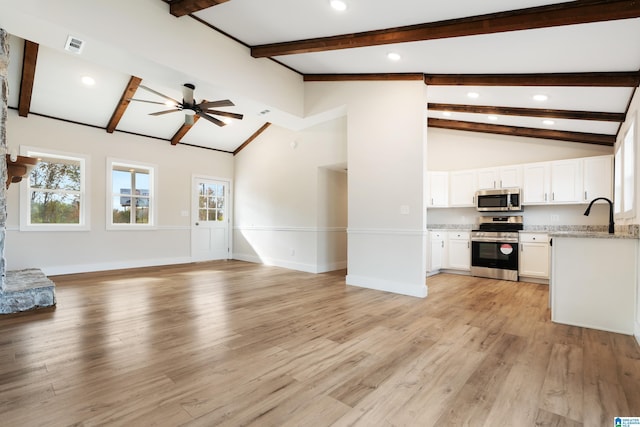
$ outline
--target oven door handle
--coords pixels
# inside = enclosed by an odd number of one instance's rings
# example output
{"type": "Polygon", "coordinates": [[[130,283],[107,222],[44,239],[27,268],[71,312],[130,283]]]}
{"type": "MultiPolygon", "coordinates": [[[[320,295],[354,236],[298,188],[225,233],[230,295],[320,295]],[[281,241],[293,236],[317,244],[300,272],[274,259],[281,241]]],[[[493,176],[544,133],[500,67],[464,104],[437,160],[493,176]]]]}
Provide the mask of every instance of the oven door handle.
{"type": "Polygon", "coordinates": [[[471,240],[473,242],[477,242],[498,243],[518,243],[518,239],[504,238],[499,238],[497,239],[493,237],[472,237],[471,240]]]}

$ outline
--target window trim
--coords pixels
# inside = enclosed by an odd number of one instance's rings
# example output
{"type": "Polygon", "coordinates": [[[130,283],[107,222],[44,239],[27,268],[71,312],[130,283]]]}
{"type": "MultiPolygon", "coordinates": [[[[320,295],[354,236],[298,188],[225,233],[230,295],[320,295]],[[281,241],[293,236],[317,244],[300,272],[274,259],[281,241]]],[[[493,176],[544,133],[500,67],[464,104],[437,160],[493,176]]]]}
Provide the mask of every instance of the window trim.
{"type": "Polygon", "coordinates": [[[639,151],[638,142],[638,138],[640,134],[638,127],[638,120],[635,114],[631,119],[627,128],[621,133],[622,137],[616,146],[614,152],[614,159],[620,152],[620,164],[616,165],[614,160],[614,179],[619,172],[621,181],[619,194],[615,194],[615,178],[614,181],[614,196],[616,204],[620,208],[620,212],[614,212],[615,219],[624,219],[626,220],[635,218],[637,201],[638,159],[639,151]],[[625,147],[625,143],[629,137],[633,148],[632,158],[633,162],[633,178],[632,183],[633,187],[631,194],[634,199],[630,209],[624,210],[625,202],[624,194],[628,192],[625,187],[626,182],[624,165],[628,158],[625,147]]]}
{"type": "Polygon", "coordinates": [[[105,225],[107,231],[146,230],[156,230],[158,227],[157,197],[158,199],[157,191],[158,167],[154,164],[108,157],[106,160],[106,208],[105,225]],[[114,166],[144,169],[149,171],[149,206],[150,210],[149,215],[149,222],[145,224],[134,223],[125,223],[113,224],[113,188],[112,174],[114,166]]]}
{"type": "Polygon", "coordinates": [[[90,157],[87,155],[31,146],[26,146],[22,145],[20,148],[20,155],[25,156],[42,158],[48,158],[71,159],[80,161],[80,205],[79,224],[30,224],[30,177],[25,177],[20,183],[20,231],[90,231],[90,225],[91,200],[90,193],[87,189],[91,188],[90,183],[90,176],[87,172],[90,167],[90,157]]]}

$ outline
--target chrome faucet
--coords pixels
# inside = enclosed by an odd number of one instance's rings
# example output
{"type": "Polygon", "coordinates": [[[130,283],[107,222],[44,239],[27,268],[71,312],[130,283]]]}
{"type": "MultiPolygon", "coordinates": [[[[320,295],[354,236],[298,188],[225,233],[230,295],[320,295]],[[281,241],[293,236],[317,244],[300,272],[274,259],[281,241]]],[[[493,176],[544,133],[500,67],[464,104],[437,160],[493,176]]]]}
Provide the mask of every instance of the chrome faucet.
{"type": "Polygon", "coordinates": [[[584,213],[585,216],[589,216],[591,208],[594,203],[595,202],[599,200],[603,200],[609,203],[609,226],[608,233],[613,234],[614,232],[614,219],[613,206],[613,202],[607,198],[603,197],[599,197],[592,200],[587,208],[584,213]]]}

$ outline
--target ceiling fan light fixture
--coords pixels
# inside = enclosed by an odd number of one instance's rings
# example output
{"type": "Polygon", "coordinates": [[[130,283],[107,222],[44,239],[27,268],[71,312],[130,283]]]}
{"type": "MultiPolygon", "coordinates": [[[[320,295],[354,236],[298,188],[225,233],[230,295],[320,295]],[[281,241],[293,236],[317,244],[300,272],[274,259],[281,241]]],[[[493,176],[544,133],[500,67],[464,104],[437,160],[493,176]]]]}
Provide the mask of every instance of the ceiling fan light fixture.
{"type": "Polygon", "coordinates": [[[182,111],[188,116],[193,116],[197,113],[195,111],[191,109],[186,108],[182,111]]]}
{"type": "Polygon", "coordinates": [[[334,10],[339,11],[345,11],[347,8],[347,4],[345,1],[341,0],[330,0],[330,5],[334,10]]]}

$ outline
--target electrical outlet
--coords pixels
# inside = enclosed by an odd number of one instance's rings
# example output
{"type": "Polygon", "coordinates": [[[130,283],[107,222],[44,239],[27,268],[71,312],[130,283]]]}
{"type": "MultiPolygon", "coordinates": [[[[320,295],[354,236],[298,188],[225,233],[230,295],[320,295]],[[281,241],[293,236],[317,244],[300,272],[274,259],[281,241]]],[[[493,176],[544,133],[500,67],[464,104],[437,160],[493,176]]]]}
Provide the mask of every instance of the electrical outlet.
{"type": "Polygon", "coordinates": [[[559,222],[559,215],[555,214],[551,214],[550,217],[550,221],[553,222],[559,222]]]}
{"type": "Polygon", "coordinates": [[[295,249],[291,248],[290,251],[290,256],[295,256],[295,249]]]}

